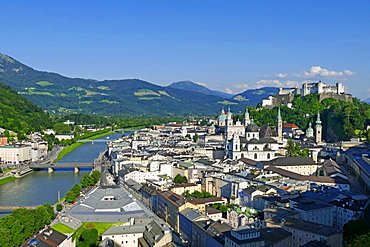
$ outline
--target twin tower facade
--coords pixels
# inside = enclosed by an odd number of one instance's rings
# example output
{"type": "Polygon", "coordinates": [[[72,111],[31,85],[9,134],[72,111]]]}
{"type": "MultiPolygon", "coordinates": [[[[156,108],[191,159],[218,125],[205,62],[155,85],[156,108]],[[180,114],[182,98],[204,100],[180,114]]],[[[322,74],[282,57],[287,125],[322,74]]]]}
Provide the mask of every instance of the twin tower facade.
{"type": "MultiPolygon", "coordinates": [[[[276,120],[275,133],[267,126],[258,127],[250,117],[249,114],[248,109],[245,110],[242,122],[238,120],[234,123],[231,112],[229,107],[227,114],[223,109],[217,119],[217,123],[219,127],[224,129],[225,141],[225,158],[236,159],[243,158],[247,158],[260,161],[273,159],[281,146],[283,146],[283,123],[279,107],[276,120]]],[[[315,139],[316,143],[321,143],[322,129],[320,116],[318,113],[315,129],[315,139]]],[[[313,136],[313,129],[308,128],[306,132],[308,137],[313,136]]]]}

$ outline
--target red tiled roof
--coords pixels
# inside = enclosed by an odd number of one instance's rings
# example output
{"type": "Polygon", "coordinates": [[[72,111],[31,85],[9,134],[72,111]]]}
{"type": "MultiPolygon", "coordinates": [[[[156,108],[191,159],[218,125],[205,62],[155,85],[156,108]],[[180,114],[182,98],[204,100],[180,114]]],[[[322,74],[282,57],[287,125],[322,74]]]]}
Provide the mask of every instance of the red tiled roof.
{"type": "Polygon", "coordinates": [[[291,128],[293,129],[300,128],[294,124],[288,123],[284,124],[283,123],[283,128],[291,128]]]}

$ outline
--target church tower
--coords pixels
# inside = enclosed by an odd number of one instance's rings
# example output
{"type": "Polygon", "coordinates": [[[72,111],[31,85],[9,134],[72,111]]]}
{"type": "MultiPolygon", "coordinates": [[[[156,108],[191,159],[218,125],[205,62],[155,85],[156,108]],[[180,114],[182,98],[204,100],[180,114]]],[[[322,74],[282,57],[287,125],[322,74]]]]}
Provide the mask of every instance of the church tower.
{"type": "Polygon", "coordinates": [[[226,120],[226,125],[228,126],[232,126],[233,124],[232,114],[229,106],[228,109],[226,120]]]}
{"type": "Polygon", "coordinates": [[[233,135],[232,130],[233,123],[232,114],[230,108],[231,107],[228,107],[228,111],[226,115],[226,138],[230,140],[232,137],[232,133],[233,135]]]}
{"type": "Polygon", "coordinates": [[[277,138],[278,143],[282,143],[283,141],[283,137],[282,124],[282,120],[281,116],[280,107],[278,109],[278,115],[276,121],[276,132],[278,139],[277,138]]]}
{"type": "Polygon", "coordinates": [[[249,114],[248,109],[247,107],[246,107],[244,115],[244,127],[245,127],[251,123],[249,114]]]}
{"type": "Polygon", "coordinates": [[[320,118],[320,114],[318,112],[317,117],[315,129],[315,139],[316,143],[321,143],[322,141],[322,127],[321,123],[322,123],[320,118]]]}

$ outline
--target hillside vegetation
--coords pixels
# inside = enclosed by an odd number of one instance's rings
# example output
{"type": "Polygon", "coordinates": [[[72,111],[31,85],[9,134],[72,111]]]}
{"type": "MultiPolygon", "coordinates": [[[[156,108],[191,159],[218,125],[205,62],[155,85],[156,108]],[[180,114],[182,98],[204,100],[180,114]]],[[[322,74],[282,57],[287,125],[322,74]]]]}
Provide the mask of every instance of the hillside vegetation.
{"type": "MultiPolygon", "coordinates": [[[[317,94],[312,94],[302,97],[297,94],[292,103],[293,107],[292,109],[285,106],[281,106],[281,115],[284,122],[295,124],[303,129],[307,129],[310,121],[314,127],[317,115],[319,112],[321,118],[326,140],[347,140],[356,135],[366,135],[366,128],[370,123],[370,105],[360,101],[355,97],[352,102],[345,102],[330,98],[324,100],[320,103],[317,94]]],[[[249,109],[251,118],[255,119],[256,123],[261,126],[266,124],[269,125],[275,125],[278,110],[278,106],[271,110],[251,107],[249,109]]]]}
{"type": "Polygon", "coordinates": [[[12,89],[8,86],[0,83],[0,127],[9,130],[19,133],[28,133],[32,131],[40,131],[47,128],[51,128],[53,125],[51,118],[39,107],[33,103],[30,102],[22,96],[18,95],[16,91],[12,89]]]}

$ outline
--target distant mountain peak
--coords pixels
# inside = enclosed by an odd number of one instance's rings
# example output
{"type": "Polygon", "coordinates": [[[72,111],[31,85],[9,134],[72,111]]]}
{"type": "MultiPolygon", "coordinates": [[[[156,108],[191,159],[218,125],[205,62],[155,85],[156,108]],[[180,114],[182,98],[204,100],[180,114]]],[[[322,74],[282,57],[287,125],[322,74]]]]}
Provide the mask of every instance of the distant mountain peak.
{"type": "Polygon", "coordinates": [[[169,85],[168,87],[191,91],[196,92],[202,93],[208,95],[212,95],[221,97],[226,98],[231,98],[233,95],[218,91],[210,89],[197,83],[195,83],[189,80],[185,80],[183,81],[175,82],[169,85]]]}

